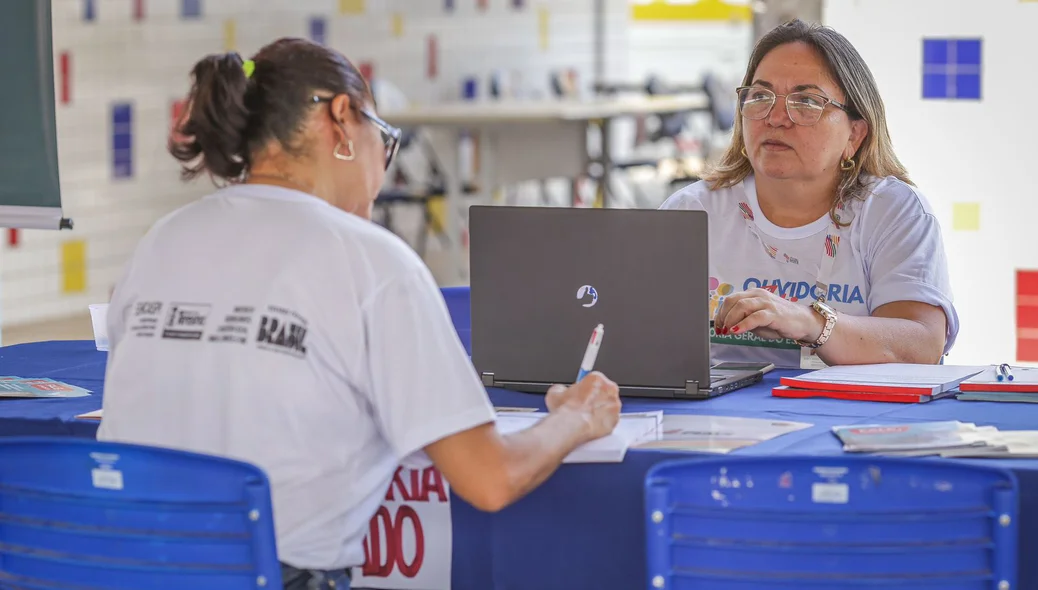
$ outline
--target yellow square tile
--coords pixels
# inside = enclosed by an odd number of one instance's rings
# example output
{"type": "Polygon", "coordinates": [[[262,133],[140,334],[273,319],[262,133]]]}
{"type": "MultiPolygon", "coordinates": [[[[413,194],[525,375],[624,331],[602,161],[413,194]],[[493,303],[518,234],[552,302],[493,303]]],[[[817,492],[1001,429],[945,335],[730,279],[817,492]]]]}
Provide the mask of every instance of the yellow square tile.
{"type": "Polygon", "coordinates": [[[365,0],[339,0],[339,10],[340,14],[363,14],[365,11],[365,0]]]}
{"type": "Polygon", "coordinates": [[[980,227],[980,203],[974,202],[967,202],[963,203],[953,203],[953,229],[957,231],[977,231],[980,227]]]}
{"type": "Polygon", "coordinates": [[[76,293],[85,291],[87,283],[86,243],[81,240],[71,240],[63,243],[61,247],[62,282],[62,293],[76,293]]]}

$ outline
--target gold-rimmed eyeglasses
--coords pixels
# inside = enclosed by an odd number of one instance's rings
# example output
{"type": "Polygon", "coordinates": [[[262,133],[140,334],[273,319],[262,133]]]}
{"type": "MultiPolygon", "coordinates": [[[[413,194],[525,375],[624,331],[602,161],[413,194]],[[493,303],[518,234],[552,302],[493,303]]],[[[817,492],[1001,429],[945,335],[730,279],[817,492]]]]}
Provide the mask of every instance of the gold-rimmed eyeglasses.
{"type": "Polygon", "coordinates": [[[798,125],[809,126],[816,124],[819,120],[828,103],[850,114],[854,113],[849,107],[821,94],[813,92],[801,91],[780,95],[767,88],[759,86],[737,87],[738,105],[739,111],[743,117],[753,120],[760,120],[769,116],[779,97],[784,97],[786,110],[791,121],[798,125]]]}

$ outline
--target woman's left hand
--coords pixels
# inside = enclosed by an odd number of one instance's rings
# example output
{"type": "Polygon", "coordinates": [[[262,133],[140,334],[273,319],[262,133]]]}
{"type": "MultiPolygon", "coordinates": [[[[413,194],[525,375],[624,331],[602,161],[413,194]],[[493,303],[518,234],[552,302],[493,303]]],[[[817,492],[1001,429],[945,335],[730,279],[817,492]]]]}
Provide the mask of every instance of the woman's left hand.
{"type": "Polygon", "coordinates": [[[804,342],[814,341],[820,336],[825,324],[824,319],[808,306],[791,302],[768,290],[757,288],[733,294],[727,297],[715,316],[715,332],[719,334],[737,334],[751,331],[761,338],[774,340],[787,339],[804,342]]]}

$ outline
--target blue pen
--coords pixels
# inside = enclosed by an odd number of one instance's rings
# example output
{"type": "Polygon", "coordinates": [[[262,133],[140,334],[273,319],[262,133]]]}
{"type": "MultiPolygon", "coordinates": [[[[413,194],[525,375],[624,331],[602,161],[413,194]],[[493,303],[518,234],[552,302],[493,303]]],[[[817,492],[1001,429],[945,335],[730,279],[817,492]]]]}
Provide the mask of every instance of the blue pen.
{"type": "Polygon", "coordinates": [[[604,334],[604,328],[602,324],[598,324],[593,331],[585,352],[576,381],[577,383],[593,370],[594,365],[604,334]]]}

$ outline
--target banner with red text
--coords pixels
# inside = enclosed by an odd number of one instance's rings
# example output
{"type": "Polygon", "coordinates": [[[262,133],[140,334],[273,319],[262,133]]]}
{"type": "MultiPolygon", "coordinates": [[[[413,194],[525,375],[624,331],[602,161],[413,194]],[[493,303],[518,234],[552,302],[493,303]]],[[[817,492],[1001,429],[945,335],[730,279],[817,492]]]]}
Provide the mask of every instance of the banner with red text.
{"type": "Polygon", "coordinates": [[[358,588],[405,590],[449,590],[451,585],[452,531],[449,488],[439,471],[432,466],[422,469],[398,468],[383,503],[370,522],[368,534],[364,544],[366,562],[363,567],[353,569],[351,587],[358,588]]]}

